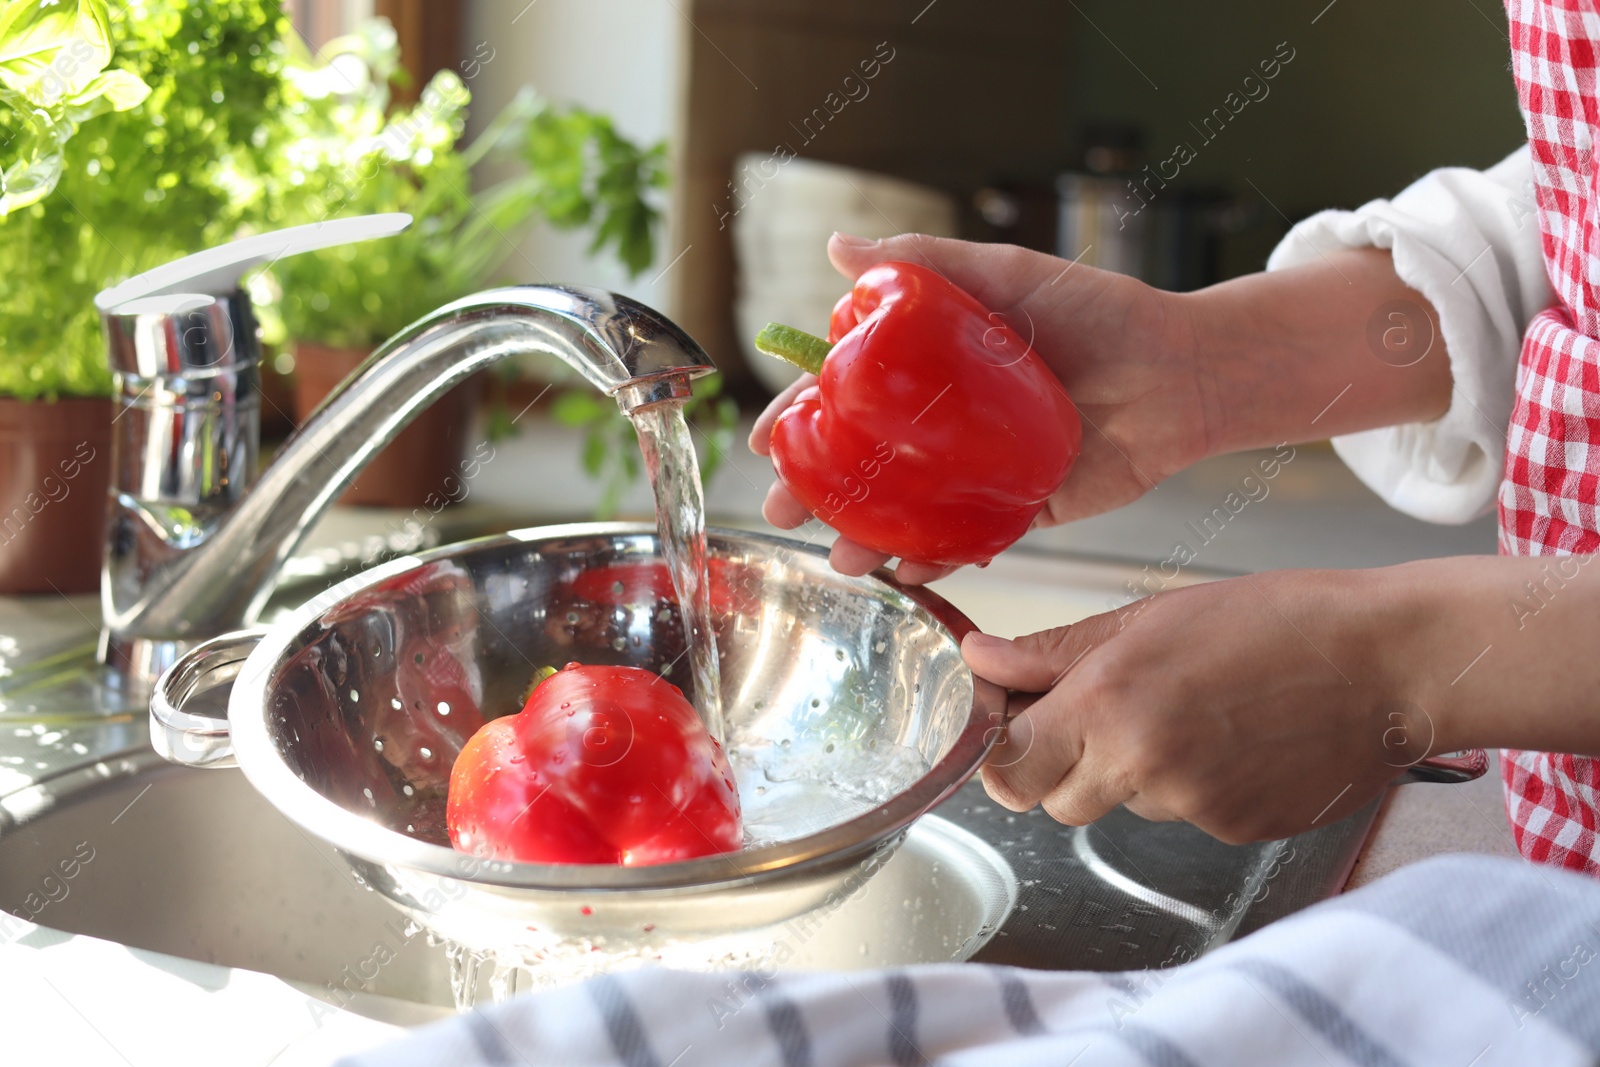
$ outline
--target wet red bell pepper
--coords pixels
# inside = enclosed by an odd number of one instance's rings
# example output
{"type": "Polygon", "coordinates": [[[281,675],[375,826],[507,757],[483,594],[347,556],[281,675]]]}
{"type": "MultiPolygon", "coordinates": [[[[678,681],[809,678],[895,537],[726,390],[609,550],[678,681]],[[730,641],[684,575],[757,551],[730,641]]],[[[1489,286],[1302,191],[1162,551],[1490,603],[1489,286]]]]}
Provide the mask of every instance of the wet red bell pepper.
{"type": "Polygon", "coordinates": [[[779,325],[765,328],[756,345],[819,375],[779,418],[771,434],[771,457],[781,482],[817,517],[856,543],[904,560],[937,565],[984,563],[1017,540],[1066,478],[1080,451],[1081,429],[1076,408],[1060,382],[1024,337],[934,270],[892,261],[867,270],[834,309],[828,342],[779,325]]]}
{"type": "Polygon", "coordinates": [[[638,668],[571,664],[536,683],[521,712],[489,722],[468,741],[453,765],[445,816],[452,845],[461,850],[494,859],[541,863],[648,865],[678,861],[741,848],[742,832],[739,800],[728,760],[681,692],[659,676],[638,668]]]}

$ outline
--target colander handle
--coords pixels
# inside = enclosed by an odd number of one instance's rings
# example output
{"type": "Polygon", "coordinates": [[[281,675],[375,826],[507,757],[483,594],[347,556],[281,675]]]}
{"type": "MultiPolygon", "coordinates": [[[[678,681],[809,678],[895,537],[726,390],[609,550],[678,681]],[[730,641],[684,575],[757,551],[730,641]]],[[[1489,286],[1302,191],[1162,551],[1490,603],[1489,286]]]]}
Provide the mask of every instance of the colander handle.
{"type": "Polygon", "coordinates": [[[1395,784],[1403,784],[1415,782],[1460,783],[1474,780],[1484,775],[1488,768],[1488,755],[1484,749],[1468,749],[1427,757],[1406,769],[1405,773],[1397,778],[1395,784]]]}
{"type": "Polygon", "coordinates": [[[234,631],[203,642],[175,661],[158,679],[150,703],[151,743],[158,754],[172,762],[189,767],[220,768],[236,766],[226,710],[226,699],[243,664],[265,634],[264,628],[234,631]]]}

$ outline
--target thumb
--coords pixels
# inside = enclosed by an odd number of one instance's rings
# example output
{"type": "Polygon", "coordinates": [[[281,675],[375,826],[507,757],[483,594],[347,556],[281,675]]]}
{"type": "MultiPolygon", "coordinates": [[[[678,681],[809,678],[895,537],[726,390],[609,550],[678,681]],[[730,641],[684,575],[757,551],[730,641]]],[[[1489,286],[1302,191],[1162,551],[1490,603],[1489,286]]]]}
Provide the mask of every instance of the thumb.
{"type": "Polygon", "coordinates": [[[1087,653],[1115,633],[1117,628],[1111,615],[1098,615],[1081,622],[1034,633],[1010,640],[976,632],[969,633],[962,643],[963,659],[975,674],[1010,690],[1040,693],[1049,691],[1087,653]]]}

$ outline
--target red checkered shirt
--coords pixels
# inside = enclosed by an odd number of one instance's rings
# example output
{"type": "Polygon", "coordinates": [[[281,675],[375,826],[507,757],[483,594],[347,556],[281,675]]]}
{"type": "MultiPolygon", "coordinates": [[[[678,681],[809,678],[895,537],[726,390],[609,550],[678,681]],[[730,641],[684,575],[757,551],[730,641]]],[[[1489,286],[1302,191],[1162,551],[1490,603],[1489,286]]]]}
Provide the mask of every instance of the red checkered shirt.
{"type": "MultiPolygon", "coordinates": [[[[1600,174],[1592,151],[1600,128],[1600,96],[1596,75],[1600,44],[1600,10],[1594,0],[1507,0],[1513,69],[1528,130],[1544,260],[1558,302],[1533,318],[1525,334],[1517,373],[1516,398],[1508,433],[1505,474],[1498,497],[1501,553],[1511,555],[1593,554],[1600,548],[1596,503],[1600,495],[1600,209],[1600,174]]],[[[1502,764],[1508,812],[1519,848],[1529,858],[1600,875],[1600,761],[1585,756],[1506,750],[1502,764]]]]}

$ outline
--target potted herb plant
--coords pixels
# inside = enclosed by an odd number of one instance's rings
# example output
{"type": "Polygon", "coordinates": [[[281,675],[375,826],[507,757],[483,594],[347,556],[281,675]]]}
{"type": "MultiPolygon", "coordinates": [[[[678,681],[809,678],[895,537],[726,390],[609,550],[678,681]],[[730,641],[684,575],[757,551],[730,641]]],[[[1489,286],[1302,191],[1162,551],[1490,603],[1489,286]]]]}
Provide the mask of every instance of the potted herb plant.
{"type": "MultiPolygon", "coordinates": [[[[429,82],[414,108],[390,111],[390,84],[399,70],[395,33],[386,20],[373,19],[356,33],[329,43],[314,60],[301,55],[287,74],[308,105],[289,116],[295,155],[285,162],[299,175],[301,221],[351,214],[404,211],[415,218],[411,229],[394,238],[303,255],[277,264],[284,332],[293,345],[297,404],[302,419],[380,343],[440,304],[485,288],[527,223],[538,217],[562,228],[592,228],[593,251],[611,251],[635,273],[650,263],[656,211],[648,195],[664,181],[664,146],[641,148],[619,135],[607,118],[576,108],[557,108],[526,89],[467,146],[460,143],[470,92],[453,71],[442,71],[429,82]],[[492,157],[520,163],[512,177],[472,193],[471,167],[492,157]]],[[[421,413],[364,471],[342,499],[344,503],[418,506],[439,498],[445,486],[457,485],[482,382],[468,382],[421,413]]]]}
{"type": "Polygon", "coordinates": [[[133,274],[274,222],[275,198],[263,164],[283,154],[276,118],[286,104],[282,69],[290,27],[276,0],[148,0],[108,8],[101,0],[0,0],[0,248],[0,456],[0,593],[89,591],[98,581],[111,462],[109,436],[115,413],[93,294],[133,274]]]}

